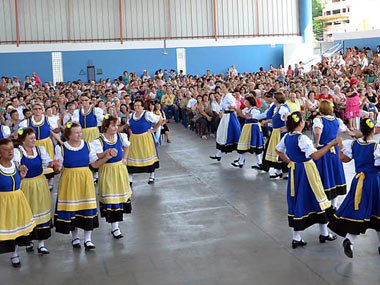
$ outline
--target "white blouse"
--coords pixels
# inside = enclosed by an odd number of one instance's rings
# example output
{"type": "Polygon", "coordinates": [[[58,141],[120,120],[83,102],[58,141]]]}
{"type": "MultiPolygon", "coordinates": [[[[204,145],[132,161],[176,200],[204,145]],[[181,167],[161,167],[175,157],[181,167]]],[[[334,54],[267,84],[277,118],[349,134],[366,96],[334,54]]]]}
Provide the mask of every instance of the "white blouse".
{"type": "Polygon", "coordinates": [[[8,138],[10,136],[11,132],[9,127],[7,126],[2,125],[0,126],[1,128],[1,132],[2,130],[3,136],[4,138],[8,138]]]}
{"type": "MultiPolygon", "coordinates": [[[[315,130],[315,128],[321,128],[319,129],[323,130],[324,125],[321,117],[316,117],[318,118],[314,118],[313,123],[313,130],[315,130]]],[[[340,118],[336,118],[338,122],[339,126],[338,132],[345,132],[347,131],[347,127],[340,118]]],[[[328,119],[333,119],[334,117],[335,116],[327,115],[329,116],[324,116],[328,119]]]]}
{"type": "MultiPolygon", "coordinates": [[[[313,145],[313,144],[310,138],[300,133],[298,134],[301,134],[300,138],[298,141],[298,146],[300,147],[301,151],[305,153],[306,157],[308,157],[309,158],[311,154],[315,153],[317,150],[313,145]]],[[[281,140],[279,144],[275,147],[277,151],[285,153],[286,152],[285,139],[289,134],[286,134],[281,140]]],[[[297,133],[299,132],[295,132],[293,133],[297,133]]]]}
{"type": "Polygon", "coordinates": [[[280,115],[282,121],[285,121],[286,120],[286,116],[290,114],[290,112],[288,108],[282,105],[278,106],[280,107],[277,106],[275,107],[273,115],[277,113],[280,115]]]}
{"type": "MultiPolygon", "coordinates": [[[[62,165],[64,159],[62,154],[62,150],[60,146],[58,144],[55,148],[55,160],[58,160],[62,165]]],[[[67,141],[63,143],[65,144],[64,145],[68,150],[73,151],[79,151],[83,149],[85,143],[82,139],[79,147],[74,147],[70,145],[67,141]]],[[[90,150],[89,155],[89,162],[90,164],[94,162],[98,159],[96,152],[89,146],[90,150]]]]}
{"type": "MultiPolygon", "coordinates": [[[[93,108],[95,116],[96,116],[97,120],[97,125],[100,126],[102,125],[103,119],[104,117],[103,110],[97,107],[92,107],[91,107],[88,112],[88,114],[91,110],[91,108],[93,108]]],[[[74,111],[73,118],[73,122],[79,122],[79,113],[80,111],[82,115],[85,114],[83,107],[80,110],[78,109],[74,111]]]]}
{"type": "MultiPolygon", "coordinates": [[[[36,158],[38,154],[37,151],[37,147],[33,147],[33,155],[28,155],[25,150],[22,146],[19,146],[19,148],[15,148],[14,150],[14,154],[13,161],[17,163],[18,165],[21,161],[22,157],[23,156],[27,158],[32,159],[36,158]]],[[[51,162],[52,160],[48,154],[43,146],[39,146],[38,149],[39,147],[40,154],[42,161],[43,164],[47,164],[51,162]]]]}
{"type": "MultiPolygon", "coordinates": [[[[141,115],[146,117],[145,118],[145,119],[153,124],[155,124],[160,120],[160,116],[153,113],[149,111],[143,111],[145,112],[141,115]]],[[[132,115],[133,119],[137,120],[141,118],[140,116],[140,118],[136,118],[136,114],[134,112],[132,115]]],[[[127,123],[129,126],[129,119],[127,123]]]]}
{"type": "MultiPolygon", "coordinates": [[[[355,140],[344,140],[343,143],[343,151],[342,149],[343,154],[350,158],[351,159],[353,158],[352,153],[352,145],[354,141],[355,140]]],[[[375,165],[376,166],[380,166],[380,148],[378,144],[374,140],[370,140],[366,142],[369,143],[376,143],[376,147],[373,154],[374,155],[375,165]]],[[[361,143],[367,143],[361,138],[360,138],[357,140],[361,143]]]]}
{"type": "MultiPolygon", "coordinates": [[[[104,151],[103,148],[102,141],[101,143],[100,139],[97,139],[91,142],[91,149],[93,149],[96,154],[102,153],[104,151]]],[[[124,133],[120,133],[122,144],[123,147],[129,147],[130,145],[130,141],[129,143],[128,136],[124,133]]],[[[102,135],[102,137],[108,144],[115,143],[117,140],[117,134],[115,134],[114,137],[114,141],[112,142],[106,139],[104,135],[102,135]]]]}
{"type": "MultiPolygon", "coordinates": [[[[54,116],[52,117],[47,117],[47,120],[51,130],[58,128],[58,120],[55,119],[54,116]]],[[[38,122],[36,122],[34,116],[31,117],[32,124],[36,126],[41,125],[43,124],[45,119],[45,115],[42,115],[42,117],[40,121],[38,122]]],[[[27,128],[29,120],[22,120],[24,121],[20,122],[20,128],[27,128]]]]}
{"type": "Polygon", "coordinates": [[[258,109],[254,107],[250,108],[247,107],[243,109],[242,112],[244,116],[248,114],[250,114],[252,119],[260,120],[261,114],[261,113],[258,109]]]}
{"type": "Polygon", "coordinates": [[[222,110],[224,110],[228,111],[230,108],[231,107],[236,107],[236,100],[234,96],[230,93],[228,93],[222,98],[221,105],[222,110]]]}
{"type": "Polygon", "coordinates": [[[16,166],[14,162],[12,160],[11,165],[12,163],[11,167],[8,168],[3,166],[3,165],[0,164],[0,169],[3,173],[7,174],[11,174],[15,172],[15,168],[16,166]]]}

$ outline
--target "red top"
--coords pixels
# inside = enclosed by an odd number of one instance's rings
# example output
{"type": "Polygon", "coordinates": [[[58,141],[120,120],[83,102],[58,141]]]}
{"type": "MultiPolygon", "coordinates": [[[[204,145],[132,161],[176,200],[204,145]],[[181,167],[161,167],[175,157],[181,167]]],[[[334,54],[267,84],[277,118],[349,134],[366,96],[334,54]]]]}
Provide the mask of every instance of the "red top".
{"type": "Polygon", "coordinates": [[[317,100],[326,100],[333,101],[333,96],[331,94],[323,95],[325,94],[320,94],[318,95],[317,96],[317,100]]]}

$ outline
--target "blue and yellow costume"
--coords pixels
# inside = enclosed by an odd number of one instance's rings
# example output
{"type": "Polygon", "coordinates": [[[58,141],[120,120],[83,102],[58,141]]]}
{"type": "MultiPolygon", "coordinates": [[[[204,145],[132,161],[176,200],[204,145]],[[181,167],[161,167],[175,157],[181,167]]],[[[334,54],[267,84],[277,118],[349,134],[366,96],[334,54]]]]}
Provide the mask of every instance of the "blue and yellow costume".
{"type": "MultiPolygon", "coordinates": [[[[289,177],[287,189],[288,213],[288,218],[289,226],[293,228],[296,231],[301,231],[316,223],[323,224],[327,224],[327,218],[325,210],[331,207],[331,203],[327,198],[324,192],[322,183],[318,171],[314,162],[311,158],[307,156],[305,152],[300,149],[299,142],[303,135],[297,132],[286,134],[283,140],[286,150],[286,154],[291,162],[289,164],[289,177]]],[[[276,148],[280,151],[283,151],[278,147],[276,148]]],[[[311,140],[309,145],[312,145],[311,140]]]]}
{"type": "MultiPolygon", "coordinates": [[[[36,136],[36,146],[43,146],[51,159],[53,160],[54,158],[54,151],[55,145],[52,139],[51,134],[51,127],[48,120],[46,116],[43,116],[43,118],[40,122],[36,122],[31,118],[27,120],[27,127],[31,127],[35,132],[36,136]]],[[[44,174],[50,174],[54,172],[52,168],[48,168],[44,170],[44,174]]]]}
{"type": "Polygon", "coordinates": [[[36,227],[30,236],[31,239],[38,240],[43,240],[48,239],[51,235],[51,229],[52,225],[51,220],[51,199],[49,187],[46,177],[43,174],[42,159],[40,149],[38,146],[34,150],[37,154],[35,158],[28,158],[23,153],[22,147],[19,148],[20,158],[20,164],[26,166],[28,170],[25,178],[21,182],[21,188],[31,208],[36,225],[36,227]]]}
{"type": "Polygon", "coordinates": [[[246,153],[246,152],[259,154],[263,151],[264,147],[264,138],[260,123],[255,119],[249,118],[251,119],[246,119],[240,136],[237,148],[237,153],[246,153]]]}
{"type": "MultiPolygon", "coordinates": [[[[339,148],[340,147],[336,146],[331,148],[328,152],[319,159],[315,161],[317,167],[325,190],[326,195],[330,201],[335,198],[339,195],[346,195],[346,181],[344,172],[343,165],[339,158],[339,148]]],[[[321,119],[323,126],[319,144],[322,145],[318,149],[322,148],[330,142],[334,140],[337,136],[339,128],[339,124],[336,118],[332,117],[331,118],[323,116],[322,115],[321,119]]]]}
{"type": "Polygon", "coordinates": [[[23,246],[29,245],[29,235],[33,230],[35,223],[32,212],[23,192],[20,190],[21,178],[17,168],[12,162],[12,169],[9,171],[4,171],[10,168],[3,168],[0,164],[0,253],[13,252],[16,245],[23,246]]]}
{"type": "Polygon", "coordinates": [[[90,108],[86,114],[82,114],[82,110],[79,110],[79,122],[82,128],[83,135],[83,139],[87,142],[90,142],[98,138],[100,134],[99,131],[98,127],[97,118],[95,114],[95,110],[92,106],[90,108]]]}
{"type": "Polygon", "coordinates": [[[129,125],[132,132],[130,139],[131,144],[127,160],[127,164],[128,172],[132,174],[135,173],[151,173],[155,171],[155,169],[159,168],[159,160],[153,134],[152,134],[147,131],[151,129],[152,122],[148,121],[146,117],[147,112],[145,110],[139,119],[136,119],[133,114],[129,121],[129,125]]]}
{"type": "Polygon", "coordinates": [[[86,231],[90,231],[99,226],[95,188],[92,174],[89,168],[90,162],[90,147],[83,141],[81,141],[81,146],[77,148],[73,148],[66,141],[62,146],[60,150],[56,150],[56,152],[61,151],[61,155],[63,159],[63,165],[64,169],[60,181],[58,189],[58,194],[56,206],[56,212],[54,216],[54,224],[57,232],[66,234],[78,227],[86,231]]]}
{"type": "Polygon", "coordinates": [[[112,144],[105,139],[104,135],[100,135],[99,140],[102,146],[103,151],[113,148],[117,149],[117,156],[110,159],[99,168],[99,200],[101,217],[105,217],[106,221],[110,223],[118,222],[123,220],[123,213],[131,213],[132,208],[130,199],[132,194],[129,181],[127,167],[122,163],[123,151],[123,144],[121,135],[117,133],[117,138],[116,142],[112,144]]]}
{"type": "Polygon", "coordinates": [[[276,152],[276,147],[278,143],[279,143],[281,139],[286,133],[281,131],[282,128],[285,127],[285,122],[281,118],[280,110],[285,107],[289,111],[288,105],[282,104],[277,109],[273,114],[272,119],[272,123],[273,129],[270,137],[268,141],[263,163],[268,170],[271,166],[276,169],[282,169],[286,173],[286,164],[281,160],[276,152]]]}
{"type": "Polygon", "coordinates": [[[374,142],[366,142],[357,140],[352,142],[351,150],[352,154],[350,158],[354,159],[356,176],[355,174],[351,184],[350,190],[328,226],[334,232],[343,237],[345,237],[348,233],[357,235],[365,233],[367,229],[373,229],[380,232],[380,167],[375,165],[375,159],[374,154],[378,144],[374,142]]]}

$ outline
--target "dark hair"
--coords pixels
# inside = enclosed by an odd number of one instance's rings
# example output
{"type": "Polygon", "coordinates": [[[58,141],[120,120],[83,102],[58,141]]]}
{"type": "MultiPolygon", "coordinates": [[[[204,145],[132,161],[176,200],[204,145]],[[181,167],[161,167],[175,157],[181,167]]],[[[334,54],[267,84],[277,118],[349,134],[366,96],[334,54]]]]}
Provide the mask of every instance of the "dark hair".
{"type": "Polygon", "coordinates": [[[4,139],[0,139],[0,146],[3,145],[8,145],[9,143],[13,143],[11,139],[7,138],[2,138],[4,139]]]}
{"type": "Polygon", "coordinates": [[[276,92],[275,94],[274,92],[274,97],[277,101],[277,102],[281,104],[285,103],[285,95],[281,92],[276,92]]]}
{"type": "Polygon", "coordinates": [[[372,134],[373,133],[375,128],[375,124],[372,119],[368,118],[364,119],[361,119],[360,122],[360,130],[363,135],[363,138],[366,143],[368,136],[372,134]],[[373,124],[373,127],[369,126],[369,125],[373,124]]]}
{"type": "Polygon", "coordinates": [[[301,124],[302,120],[302,116],[301,112],[296,111],[296,112],[291,113],[287,118],[286,125],[288,132],[292,132],[301,124]]]}
{"type": "Polygon", "coordinates": [[[22,130],[22,134],[18,134],[18,143],[21,144],[25,141],[26,137],[30,135],[31,134],[35,134],[35,132],[33,128],[29,127],[26,128],[22,130]]]}
{"type": "Polygon", "coordinates": [[[117,125],[118,119],[118,118],[114,116],[109,115],[108,119],[104,118],[102,123],[101,130],[102,133],[105,133],[112,123],[116,123],[117,125]]]}
{"type": "Polygon", "coordinates": [[[71,123],[72,122],[68,122],[67,124],[66,122],[65,128],[63,132],[62,137],[65,140],[69,140],[69,135],[70,137],[71,133],[72,128],[78,127],[82,127],[81,126],[79,123],[75,122],[71,123]],[[68,125],[69,123],[70,127],[68,127],[68,125]]]}
{"type": "Polygon", "coordinates": [[[251,106],[255,107],[256,105],[256,99],[255,101],[254,97],[246,97],[245,100],[247,100],[250,104],[251,106]]]}

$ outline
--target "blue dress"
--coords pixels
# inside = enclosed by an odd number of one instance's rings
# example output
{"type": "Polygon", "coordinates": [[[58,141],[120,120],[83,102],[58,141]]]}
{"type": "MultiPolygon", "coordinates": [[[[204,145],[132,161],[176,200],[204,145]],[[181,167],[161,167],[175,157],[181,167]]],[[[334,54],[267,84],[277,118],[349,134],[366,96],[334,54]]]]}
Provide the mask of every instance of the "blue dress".
{"type": "Polygon", "coordinates": [[[225,110],[220,122],[217,130],[216,141],[216,148],[221,151],[227,153],[237,150],[237,147],[241,133],[241,126],[239,121],[236,115],[233,111],[227,111],[225,110]]]}
{"type": "Polygon", "coordinates": [[[352,143],[352,157],[355,163],[355,175],[351,184],[350,190],[328,226],[333,231],[344,238],[348,233],[357,235],[366,232],[367,229],[373,229],[380,232],[380,167],[375,166],[374,152],[377,146],[376,142],[361,142],[357,140],[352,143]]]}
{"type": "Polygon", "coordinates": [[[117,156],[110,159],[103,165],[99,168],[99,205],[101,217],[104,217],[108,223],[123,221],[123,213],[128,214],[132,212],[132,207],[130,198],[131,194],[127,170],[125,166],[121,164],[123,153],[123,146],[120,134],[117,134],[117,140],[114,144],[110,144],[104,139],[103,135],[100,135],[99,140],[100,140],[104,151],[113,148],[117,149],[117,156]],[[104,180],[113,179],[108,183],[104,183],[103,178],[104,180]],[[111,190],[105,188],[116,188],[111,190]],[[125,183],[118,183],[123,182],[125,183]]]}
{"type": "Polygon", "coordinates": [[[62,149],[63,163],[64,169],[59,183],[56,207],[54,218],[54,225],[58,233],[68,234],[77,227],[85,230],[90,231],[99,226],[95,188],[93,181],[93,176],[89,168],[90,161],[89,158],[90,150],[88,145],[85,142],[83,148],[77,151],[71,150],[63,144],[62,149]]]}
{"type": "MultiPolygon", "coordinates": [[[[330,201],[335,198],[339,195],[346,195],[346,181],[344,172],[343,165],[339,158],[339,148],[340,147],[336,146],[331,148],[328,152],[319,159],[315,161],[317,167],[320,174],[326,195],[330,201]]],[[[321,117],[322,122],[323,126],[322,133],[320,139],[320,144],[323,145],[317,149],[319,149],[335,139],[337,136],[339,128],[339,124],[337,118],[331,118],[321,117]]]]}
{"type": "Polygon", "coordinates": [[[291,160],[289,178],[287,188],[288,216],[288,222],[290,227],[294,228],[295,231],[301,231],[316,223],[322,224],[326,224],[328,220],[325,212],[326,208],[330,208],[331,204],[324,193],[322,184],[316,166],[312,159],[306,156],[305,152],[302,151],[299,146],[299,141],[302,134],[298,133],[288,133],[284,139],[287,157],[291,160]]]}
{"type": "Polygon", "coordinates": [[[144,111],[140,118],[136,119],[133,113],[129,121],[129,125],[132,132],[130,139],[131,144],[129,148],[129,153],[127,159],[127,167],[129,173],[151,173],[155,171],[155,169],[159,168],[159,162],[158,153],[154,139],[154,135],[148,132],[151,128],[152,124],[146,117],[148,112],[144,111]]]}
{"type": "Polygon", "coordinates": [[[264,147],[264,136],[260,125],[256,119],[246,119],[238,142],[237,151],[239,153],[254,153],[259,154],[263,151],[264,147]]]}
{"type": "Polygon", "coordinates": [[[281,118],[280,112],[281,108],[286,108],[290,111],[287,105],[283,104],[278,107],[277,111],[273,113],[272,122],[273,130],[270,137],[267,142],[265,151],[263,157],[263,162],[265,170],[267,170],[272,167],[276,169],[280,169],[285,173],[287,169],[286,165],[278,156],[275,149],[277,144],[281,141],[281,138],[287,133],[280,130],[285,126],[285,122],[281,118]]]}

